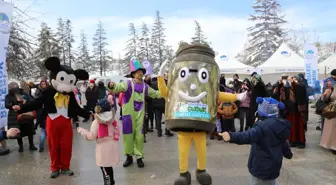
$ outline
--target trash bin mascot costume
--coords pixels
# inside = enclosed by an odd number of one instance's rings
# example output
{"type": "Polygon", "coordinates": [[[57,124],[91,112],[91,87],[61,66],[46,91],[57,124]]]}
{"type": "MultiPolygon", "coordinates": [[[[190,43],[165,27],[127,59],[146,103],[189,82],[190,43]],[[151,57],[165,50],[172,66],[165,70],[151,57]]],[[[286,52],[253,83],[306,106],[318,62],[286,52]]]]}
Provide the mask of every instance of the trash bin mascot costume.
{"type": "Polygon", "coordinates": [[[196,43],[189,44],[187,43],[181,43],[175,58],[168,71],[168,83],[166,87],[163,75],[166,62],[161,66],[158,79],[158,85],[160,93],[166,99],[165,118],[166,128],[173,131],[177,131],[178,135],[179,164],[180,172],[180,176],[175,181],[174,185],[191,185],[191,175],[188,171],[188,162],[190,147],[194,140],[197,156],[197,162],[196,179],[202,185],[212,185],[212,177],[206,171],[206,132],[213,132],[215,128],[217,107],[217,102],[232,102],[244,99],[245,94],[232,94],[219,92],[219,77],[220,73],[219,68],[214,59],[215,55],[213,50],[207,45],[196,43]]]}
{"type": "Polygon", "coordinates": [[[45,60],[45,66],[50,72],[50,81],[51,87],[44,91],[43,91],[42,95],[32,101],[20,106],[13,106],[14,110],[18,111],[19,114],[43,108],[48,115],[46,121],[46,128],[51,165],[51,178],[57,178],[61,174],[72,176],[74,173],[69,169],[72,153],[72,144],[73,136],[72,123],[71,119],[80,116],[84,118],[88,118],[91,116],[91,112],[86,111],[79,106],[75,98],[73,91],[76,87],[77,80],[87,80],[89,76],[88,72],[80,69],[74,70],[70,67],[62,65],[57,57],[51,57],[45,60]]]}
{"type": "Polygon", "coordinates": [[[142,160],[144,156],[144,133],[143,126],[145,111],[145,97],[148,96],[152,98],[161,98],[159,91],[155,91],[150,87],[143,81],[143,77],[146,72],[146,69],[142,67],[140,62],[135,59],[130,60],[131,71],[131,75],[132,79],[118,83],[110,82],[108,85],[108,90],[114,93],[124,92],[124,95],[122,105],[122,126],[123,138],[124,152],[126,156],[126,160],[122,166],[126,167],[130,166],[133,162],[133,155],[135,155],[137,159],[137,163],[139,168],[143,168],[144,164],[142,160]]]}

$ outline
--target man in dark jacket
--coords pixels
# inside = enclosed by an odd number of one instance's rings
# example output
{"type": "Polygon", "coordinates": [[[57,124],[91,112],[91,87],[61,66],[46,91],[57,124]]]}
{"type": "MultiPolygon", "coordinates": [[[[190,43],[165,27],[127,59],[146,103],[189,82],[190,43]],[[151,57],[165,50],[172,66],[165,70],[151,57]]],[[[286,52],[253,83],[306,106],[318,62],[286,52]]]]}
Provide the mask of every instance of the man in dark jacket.
{"type": "Polygon", "coordinates": [[[257,97],[258,109],[258,113],[259,121],[249,130],[245,132],[233,133],[224,132],[222,135],[225,141],[238,144],[251,144],[250,157],[249,155],[248,168],[252,178],[252,184],[262,184],[273,185],[280,174],[280,170],[282,166],[283,157],[291,159],[293,155],[288,144],[287,139],[291,131],[291,123],[284,119],[278,119],[279,109],[284,109],[284,104],[272,98],[265,98],[257,97]]]}
{"type": "MultiPolygon", "coordinates": [[[[162,119],[162,115],[165,111],[165,99],[163,98],[159,98],[161,99],[153,99],[153,108],[155,117],[155,121],[158,137],[162,137],[162,125],[161,123],[162,119]]],[[[158,90],[158,84],[157,80],[153,78],[152,88],[155,90],[158,90]]],[[[173,136],[173,132],[172,134],[168,129],[165,129],[165,135],[169,137],[173,136]]],[[[166,82],[167,84],[167,79],[166,82]]]]}
{"type": "MultiPolygon", "coordinates": [[[[89,111],[94,112],[94,107],[95,107],[99,97],[98,88],[95,84],[95,82],[94,80],[90,80],[89,86],[86,91],[85,95],[87,100],[87,105],[83,108],[89,111]]],[[[91,118],[89,118],[87,119],[85,119],[84,122],[89,121],[87,120],[91,118]]]]}
{"type": "MultiPolygon", "coordinates": [[[[153,99],[147,96],[145,98],[146,109],[146,113],[144,125],[145,132],[153,132],[154,126],[154,118],[153,103],[153,99]]],[[[144,81],[148,86],[152,87],[152,81],[151,76],[147,74],[144,81]]]]}

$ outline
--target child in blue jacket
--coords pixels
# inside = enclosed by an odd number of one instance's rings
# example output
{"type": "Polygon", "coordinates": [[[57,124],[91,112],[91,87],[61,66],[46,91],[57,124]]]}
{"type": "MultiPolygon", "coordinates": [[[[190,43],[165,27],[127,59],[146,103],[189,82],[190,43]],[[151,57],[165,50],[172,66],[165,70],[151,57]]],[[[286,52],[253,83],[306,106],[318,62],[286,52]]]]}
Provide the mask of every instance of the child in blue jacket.
{"type": "Polygon", "coordinates": [[[259,120],[254,124],[253,128],[245,132],[230,132],[232,133],[225,132],[221,134],[225,141],[238,144],[252,144],[248,164],[248,168],[251,175],[251,185],[275,185],[276,179],[280,175],[280,171],[282,164],[283,157],[291,159],[293,155],[288,144],[287,139],[290,134],[291,128],[291,123],[284,119],[278,118],[279,109],[284,109],[284,104],[272,98],[265,98],[257,97],[258,109],[258,116],[259,120]]]}

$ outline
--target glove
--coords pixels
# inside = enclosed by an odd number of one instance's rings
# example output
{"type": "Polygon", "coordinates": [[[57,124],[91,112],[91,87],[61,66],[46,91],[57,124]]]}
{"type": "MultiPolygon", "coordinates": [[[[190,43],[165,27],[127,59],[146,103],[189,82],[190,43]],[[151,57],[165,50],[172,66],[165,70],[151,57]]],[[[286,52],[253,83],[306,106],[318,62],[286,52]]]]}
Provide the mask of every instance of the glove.
{"type": "Polygon", "coordinates": [[[167,58],[162,64],[159,71],[158,75],[160,76],[164,76],[165,70],[167,66],[169,61],[168,60],[167,58]]]}

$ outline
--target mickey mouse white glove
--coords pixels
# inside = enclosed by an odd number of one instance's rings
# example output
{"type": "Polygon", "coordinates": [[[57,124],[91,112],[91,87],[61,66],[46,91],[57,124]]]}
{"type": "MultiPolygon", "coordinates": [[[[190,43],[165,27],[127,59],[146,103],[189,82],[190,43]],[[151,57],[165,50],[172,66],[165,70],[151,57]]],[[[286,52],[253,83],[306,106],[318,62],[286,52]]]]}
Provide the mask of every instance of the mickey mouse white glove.
{"type": "Polygon", "coordinates": [[[169,61],[167,58],[162,64],[159,71],[158,75],[160,76],[164,76],[165,71],[169,61]]]}

